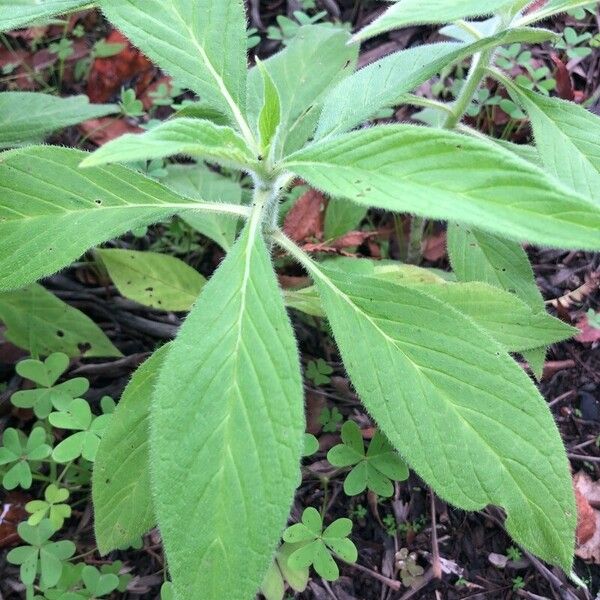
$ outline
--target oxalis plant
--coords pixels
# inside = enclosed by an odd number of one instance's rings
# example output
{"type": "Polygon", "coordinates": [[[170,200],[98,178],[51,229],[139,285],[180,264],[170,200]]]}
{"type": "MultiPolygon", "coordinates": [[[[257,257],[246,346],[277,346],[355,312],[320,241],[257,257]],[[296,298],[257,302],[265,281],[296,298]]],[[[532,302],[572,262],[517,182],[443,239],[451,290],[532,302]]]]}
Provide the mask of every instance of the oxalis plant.
{"type": "MultiPolygon", "coordinates": [[[[497,47],[514,43],[540,43],[554,38],[553,32],[531,24],[590,2],[553,0],[528,12],[528,1],[399,0],[354,38],[335,28],[305,26],[282,52],[247,69],[246,15],[241,0],[104,0],[99,4],[107,18],[182,86],[198,93],[195,107],[140,135],[120,137],[92,154],[59,147],[30,146],[0,154],[0,289],[19,289],[66,266],[89,249],[127,231],[177,215],[223,215],[242,223],[237,240],[198,298],[174,342],[160,349],[136,372],[101,441],[94,468],[93,488],[98,546],[102,554],[126,545],[157,524],[163,537],[175,597],[182,599],[250,599],[257,592],[277,550],[299,479],[305,427],[302,385],[297,346],[270,258],[282,251],[305,268],[315,285],[303,291],[312,311],[327,316],[350,380],[381,431],[414,471],[445,500],[468,511],[496,505],[506,512],[506,528],[517,543],[538,556],[569,571],[572,565],[576,511],[566,454],[550,412],[534,384],[509,354],[520,351],[538,372],[548,344],[571,336],[572,329],[546,314],[521,242],[568,249],[600,250],[600,121],[582,107],[521,88],[494,65],[497,47]],[[279,200],[296,177],[334,197],[368,207],[413,215],[413,228],[427,219],[447,220],[453,275],[443,279],[431,271],[359,261],[318,263],[279,230],[279,200]],[[180,155],[248,173],[254,184],[252,203],[202,201],[180,194],[120,164],[161,158],[180,155]],[[480,85],[488,76],[497,80],[530,117],[536,146],[516,146],[486,138],[461,123],[480,85]],[[359,42],[387,30],[424,23],[453,25],[444,30],[453,40],[396,52],[355,72],[359,42]],[[446,66],[471,58],[470,72],[455,102],[445,105],[410,93],[446,66]],[[407,102],[439,112],[441,126],[386,125],[362,127],[381,110],[407,102]]],[[[4,29],[89,3],[57,0],[41,4],[19,3],[0,9],[4,29]]]]}

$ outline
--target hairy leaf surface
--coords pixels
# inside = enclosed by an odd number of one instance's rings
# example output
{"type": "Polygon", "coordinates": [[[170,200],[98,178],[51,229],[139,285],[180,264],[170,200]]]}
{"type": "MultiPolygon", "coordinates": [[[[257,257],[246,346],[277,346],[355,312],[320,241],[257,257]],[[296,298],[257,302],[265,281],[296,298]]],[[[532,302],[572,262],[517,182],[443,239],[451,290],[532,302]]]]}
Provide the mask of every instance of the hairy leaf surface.
{"type": "Polygon", "coordinates": [[[303,449],[304,423],[301,380],[296,345],[256,218],[249,223],[236,244],[203,291],[167,357],[156,390],[151,419],[151,471],[157,514],[173,579],[181,598],[251,598],[256,593],[272,560],[298,482],[300,457],[303,449]]]}
{"type": "Polygon", "coordinates": [[[143,252],[119,249],[97,249],[97,253],[113,281],[123,296],[147,306],[168,311],[188,311],[197,298],[205,282],[205,278],[192,267],[174,256],[147,251],[143,252]]]}
{"type": "Polygon", "coordinates": [[[243,139],[232,129],[226,126],[219,126],[206,120],[187,118],[178,118],[164,122],[144,134],[125,134],[102,146],[82,162],[81,167],[97,166],[111,163],[143,161],[162,158],[178,154],[201,158],[235,168],[244,169],[253,164],[254,160],[243,139]]]}
{"type": "Polygon", "coordinates": [[[574,103],[555,98],[550,98],[516,86],[508,89],[518,102],[524,105],[531,120],[538,151],[547,169],[559,179],[581,193],[591,198],[600,206],[600,151],[598,143],[600,136],[600,118],[584,108],[574,103]]]}
{"type": "Polygon", "coordinates": [[[120,111],[116,105],[98,105],[90,104],[87,96],[74,96],[67,98],[60,98],[43,93],[21,92],[1,92],[0,97],[0,148],[15,147],[34,142],[39,142],[47,133],[90,119],[104,116],[120,111]]]}
{"type": "Polygon", "coordinates": [[[49,17],[73,11],[91,3],[90,0],[45,0],[43,3],[38,0],[0,0],[0,31],[7,31],[23,27],[37,20],[41,20],[49,17]]]}
{"type": "Polygon", "coordinates": [[[435,75],[446,66],[489,48],[520,42],[539,43],[552,38],[556,34],[547,30],[527,28],[521,28],[505,31],[470,44],[447,42],[419,46],[394,53],[361,69],[338,83],[325,97],[316,135],[317,138],[350,130],[378,113],[381,109],[393,106],[401,100],[403,95],[412,90],[435,75]]]}
{"type": "Polygon", "coordinates": [[[600,209],[584,197],[565,187],[538,168],[508,152],[487,142],[448,132],[407,125],[396,125],[367,129],[318,142],[288,157],[286,166],[313,186],[333,195],[343,196],[358,203],[398,212],[409,212],[430,218],[464,222],[516,240],[524,240],[555,247],[600,249],[600,209]]]}
{"type": "Polygon", "coordinates": [[[221,211],[223,206],[186,199],[140,174],[121,166],[98,167],[82,170],[78,165],[88,154],[76,150],[54,147],[29,147],[0,154],[0,290],[21,287],[68,265],[91,247],[120,235],[131,229],[165,219],[176,213],[188,210],[221,211]]]}
{"type": "Polygon", "coordinates": [[[523,16],[517,21],[516,25],[531,24],[577,8],[594,4],[594,0],[549,0],[542,5],[538,10],[534,10],[523,16]]]}
{"type": "Polygon", "coordinates": [[[0,319],[6,327],[4,336],[15,345],[41,356],[47,356],[55,352],[62,352],[71,357],[119,357],[121,353],[94,322],[83,313],[64,302],[39,284],[34,284],[24,289],[0,293],[0,319]]]}
{"type": "Polygon", "coordinates": [[[123,393],[110,422],[101,439],[94,465],[92,487],[95,520],[94,528],[99,549],[102,555],[133,543],[156,524],[151,495],[149,457],[149,416],[152,395],[169,346],[165,344],[137,369],[123,393]]]}
{"type": "Polygon", "coordinates": [[[455,0],[451,2],[447,0],[430,0],[426,3],[421,0],[397,0],[383,14],[356,34],[352,40],[357,41],[362,41],[388,31],[414,25],[431,24],[440,24],[467,18],[489,15],[512,6],[514,0],[486,0],[485,4],[478,0],[455,0]]]}
{"type": "MultiPolygon", "coordinates": [[[[242,199],[242,188],[238,183],[199,164],[194,166],[186,165],[171,165],[167,167],[168,175],[160,181],[183,196],[206,202],[240,204],[242,199]]],[[[186,222],[199,232],[213,240],[225,250],[229,250],[234,241],[237,228],[237,220],[231,216],[212,213],[198,213],[186,212],[182,217],[186,222]]]]}
{"type": "Polygon", "coordinates": [[[489,504],[501,505],[507,512],[507,528],[514,539],[539,556],[568,570],[572,563],[576,512],[569,469],[561,439],[545,403],[527,376],[503,349],[470,320],[443,302],[416,290],[360,276],[350,279],[335,270],[319,271],[315,269],[314,276],[347,370],[362,400],[388,438],[411,465],[443,498],[467,510],[478,510],[489,504]]]}
{"type": "Polygon", "coordinates": [[[100,0],[100,5],[108,19],[151,59],[176,79],[178,83],[194,91],[215,108],[226,112],[239,124],[245,107],[246,85],[246,23],[244,6],[241,0],[100,0]]]}
{"type": "MultiPolygon", "coordinates": [[[[325,95],[330,88],[354,70],[358,53],[358,46],[348,46],[349,34],[336,28],[319,26],[304,26],[287,47],[263,63],[265,68],[271,76],[280,94],[281,108],[280,155],[283,148],[286,154],[303,146],[313,133],[325,95]]],[[[256,118],[262,106],[264,95],[262,82],[259,70],[255,68],[249,72],[248,85],[248,106],[249,114],[256,118]]]]}

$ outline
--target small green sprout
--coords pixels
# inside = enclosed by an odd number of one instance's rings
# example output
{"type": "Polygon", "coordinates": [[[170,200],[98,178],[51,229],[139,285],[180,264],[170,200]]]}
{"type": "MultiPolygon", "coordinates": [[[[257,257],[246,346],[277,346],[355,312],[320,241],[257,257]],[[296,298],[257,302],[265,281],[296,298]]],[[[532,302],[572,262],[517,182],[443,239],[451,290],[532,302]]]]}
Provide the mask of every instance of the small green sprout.
{"type": "Polygon", "coordinates": [[[122,89],[119,105],[123,114],[128,117],[139,117],[144,115],[144,107],[142,102],[136,98],[135,90],[131,89],[122,89]]]}
{"type": "Polygon", "coordinates": [[[107,414],[96,417],[92,414],[88,403],[82,399],[74,399],[66,410],[49,414],[49,421],[56,428],[78,431],[57,445],[52,454],[53,459],[57,462],[64,463],[74,460],[80,456],[92,462],[94,461],[103,431],[107,426],[113,415],[107,414]]]}
{"type": "Polygon", "coordinates": [[[378,431],[373,438],[366,453],[362,436],[360,429],[354,421],[347,421],[342,428],[342,443],[334,447],[328,452],[327,459],[335,467],[353,467],[344,482],[344,492],[351,497],[360,494],[367,488],[383,497],[392,497],[394,489],[392,481],[401,481],[408,478],[408,467],[389,443],[383,434],[378,431]]]}
{"type": "Polygon", "coordinates": [[[414,553],[409,553],[408,548],[402,548],[396,555],[396,567],[400,574],[401,579],[404,586],[414,588],[418,587],[422,584],[424,570],[417,562],[417,555],[414,553]]]}
{"type": "Polygon", "coordinates": [[[322,426],[323,432],[330,433],[336,432],[340,424],[343,420],[343,417],[339,410],[335,406],[333,409],[325,408],[322,410],[319,416],[319,422],[322,426]]]}
{"type": "Polygon", "coordinates": [[[315,508],[309,507],[304,510],[302,517],[302,522],[291,526],[283,534],[283,540],[298,547],[289,555],[288,564],[292,569],[300,569],[312,566],[319,575],[329,581],[335,581],[339,576],[339,569],[331,554],[333,553],[346,562],[353,563],[357,560],[358,555],[356,547],[348,537],[352,529],[352,520],[345,518],[337,519],[323,531],[323,522],[320,514],[315,508]]]}
{"type": "Polygon", "coordinates": [[[12,395],[11,402],[16,406],[22,408],[32,408],[36,416],[40,419],[46,419],[53,409],[62,410],[75,398],[82,396],[89,388],[89,383],[87,379],[82,377],[71,379],[60,384],[55,383],[68,368],[69,364],[69,359],[67,355],[62,353],[53,353],[43,361],[32,359],[23,360],[17,364],[16,371],[20,376],[37,384],[37,389],[19,391],[12,395]]]}
{"type": "Polygon", "coordinates": [[[319,357],[316,361],[309,361],[306,370],[306,377],[311,380],[317,386],[329,384],[331,380],[329,376],[333,373],[333,369],[326,361],[319,357]]]}
{"type": "Polygon", "coordinates": [[[71,507],[64,502],[69,498],[69,491],[64,488],[60,488],[54,484],[50,484],[45,491],[45,500],[34,500],[27,503],[24,508],[32,515],[28,518],[28,523],[33,526],[38,525],[43,519],[47,517],[57,531],[62,528],[65,520],[71,516],[71,507]]]}
{"type": "Polygon", "coordinates": [[[517,591],[525,587],[525,582],[523,578],[524,577],[519,576],[515,577],[512,581],[512,587],[513,591],[517,591]]]}
{"type": "Polygon", "coordinates": [[[28,545],[15,548],[8,553],[7,559],[11,564],[20,565],[20,579],[26,585],[32,585],[38,573],[41,575],[40,581],[41,587],[51,587],[58,583],[62,573],[64,562],[74,555],[76,548],[73,542],[66,540],[51,543],[50,539],[56,531],[49,519],[44,519],[36,526],[32,526],[26,522],[20,523],[17,527],[19,535],[28,545]]]}
{"type": "Polygon", "coordinates": [[[13,428],[6,429],[3,435],[3,445],[0,449],[0,465],[12,464],[11,468],[4,474],[2,484],[5,489],[12,490],[19,486],[25,489],[30,489],[32,482],[32,471],[29,463],[33,461],[39,461],[48,457],[53,449],[46,443],[46,433],[42,427],[36,427],[27,438],[19,431],[13,428]]]}

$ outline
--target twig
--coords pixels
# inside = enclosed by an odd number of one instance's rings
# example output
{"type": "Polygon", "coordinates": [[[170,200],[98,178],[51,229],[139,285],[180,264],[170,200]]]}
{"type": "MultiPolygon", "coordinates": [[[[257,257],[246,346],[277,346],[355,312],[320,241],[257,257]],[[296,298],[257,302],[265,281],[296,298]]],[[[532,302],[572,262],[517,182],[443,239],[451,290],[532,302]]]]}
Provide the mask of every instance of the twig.
{"type": "Polygon", "coordinates": [[[574,454],[569,453],[568,455],[567,455],[569,459],[574,460],[583,461],[587,462],[600,463],[600,457],[594,456],[590,456],[574,454]]]}
{"type": "Polygon", "coordinates": [[[439,550],[439,546],[437,532],[436,516],[435,495],[433,490],[430,486],[431,514],[431,525],[432,529],[431,533],[432,553],[432,566],[433,577],[439,580],[442,580],[442,573],[439,550]]]}
{"type": "Polygon", "coordinates": [[[379,573],[361,565],[357,563],[346,563],[350,566],[364,573],[369,575],[375,579],[383,583],[387,586],[396,591],[399,591],[402,587],[400,582],[396,580],[387,577],[379,573]]]}

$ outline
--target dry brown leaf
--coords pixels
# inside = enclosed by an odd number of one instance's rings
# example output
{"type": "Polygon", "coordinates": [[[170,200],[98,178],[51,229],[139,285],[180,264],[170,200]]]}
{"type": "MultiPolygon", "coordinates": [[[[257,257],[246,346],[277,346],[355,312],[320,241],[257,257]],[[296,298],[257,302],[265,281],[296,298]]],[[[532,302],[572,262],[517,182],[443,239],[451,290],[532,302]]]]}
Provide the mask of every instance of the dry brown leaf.
{"type": "Polygon", "coordinates": [[[584,472],[580,471],[573,478],[576,494],[578,514],[576,555],[583,560],[595,563],[600,563],[600,511],[593,507],[600,506],[600,482],[594,481],[584,472]]]}
{"type": "Polygon", "coordinates": [[[123,119],[118,119],[111,117],[102,118],[89,120],[79,125],[79,129],[85,137],[100,146],[126,133],[140,133],[144,131],[141,128],[123,119]]]}
{"type": "Polygon", "coordinates": [[[423,242],[423,257],[429,261],[434,262],[442,259],[446,255],[447,241],[447,236],[445,230],[435,235],[426,238],[423,242]]]}
{"type": "Polygon", "coordinates": [[[593,272],[587,276],[584,284],[575,290],[570,292],[559,298],[557,298],[547,301],[546,303],[558,309],[562,307],[566,309],[570,308],[575,304],[580,303],[597,290],[600,286],[600,272],[593,272]]]}
{"type": "Polygon", "coordinates": [[[323,234],[326,200],[322,193],[314,189],[310,189],[302,196],[298,200],[289,212],[286,217],[283,229],[287,236],[298,243],[308,239],[313,238],[321,239],[323,234]]]}
{"type": "Polygon", "coordinates": [[[574,337],[578,342],[583,343],[588,343],[592,344],[600,341],[600,328],[592,326],[589,322],[588,316],[583,314],[583,317],[577,321],[576,326],[580,330],[580,334],[574,337]]]}

